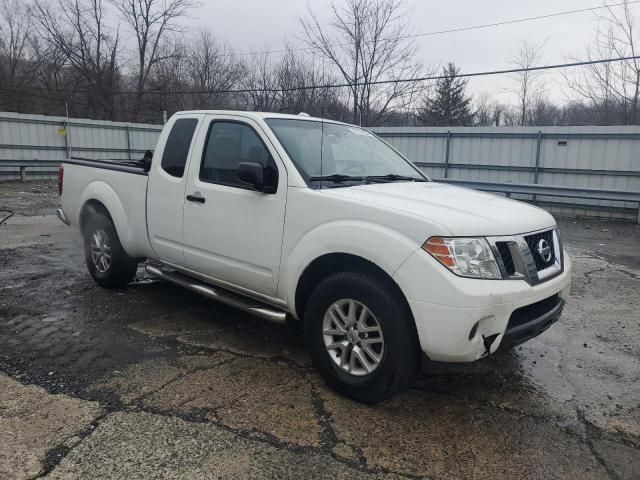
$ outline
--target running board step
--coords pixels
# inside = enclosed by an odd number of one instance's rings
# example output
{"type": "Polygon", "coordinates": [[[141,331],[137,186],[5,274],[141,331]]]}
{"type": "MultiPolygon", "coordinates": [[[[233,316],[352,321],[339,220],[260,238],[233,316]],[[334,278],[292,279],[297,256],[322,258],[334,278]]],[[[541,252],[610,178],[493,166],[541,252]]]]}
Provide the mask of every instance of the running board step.
{"type": "Polygon", "coordinates": [[[284,322],[286,318],[285,312],[259,302],[219,288],[205,283],[175,271],[170,271],[150,265],[145,266],[147,273],[200,294],[212,299],[268,320],[280,323],[284,322]]]}

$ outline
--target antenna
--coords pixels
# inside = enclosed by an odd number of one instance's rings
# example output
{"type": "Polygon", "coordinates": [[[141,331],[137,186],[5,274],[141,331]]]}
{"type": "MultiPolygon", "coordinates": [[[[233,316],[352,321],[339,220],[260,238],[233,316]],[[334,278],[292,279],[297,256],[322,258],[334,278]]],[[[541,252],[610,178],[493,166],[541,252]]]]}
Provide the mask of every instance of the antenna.
{"type": "Polygon", "coordinates": [[[323,174],[323,153],[324,133],[324,119],[322,119],[321,122],[321,141],[320,148],[321,146],[320,157],[320,175],[322,178],[323,174]]]}
{"type": "MultiPolygon", "coordinates": [[[[321,118],[324,119],[324,115],[325,105],[327,98],[327,92],[325,88],[321,93],[322,96],[321,101],[321,118]]],[[[325,83],[325,60],[323,56],[322,61],[322,83],[325,83]]]]}

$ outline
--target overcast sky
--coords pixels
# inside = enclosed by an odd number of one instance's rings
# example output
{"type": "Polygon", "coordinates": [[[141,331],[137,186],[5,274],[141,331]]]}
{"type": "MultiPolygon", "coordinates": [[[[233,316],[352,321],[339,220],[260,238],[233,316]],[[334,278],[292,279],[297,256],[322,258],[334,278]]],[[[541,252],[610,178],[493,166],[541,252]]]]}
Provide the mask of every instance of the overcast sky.
{"type": "MultiPolygon", "coordinates": [[[[521,39],[526,37],[538,42],[546,41],[544,60],[545,64],[561,63],[569,57],[582,55],[592,38],[597,23],[593,11],[565,16],[477,30],[418,38],[421,59],[426,63],[438,64],[453,61],[465,72],[504,68],[508,67],[507,59],[521,39]]],[[[328,1],[321,0],[203,0],[203,6],[187,21],[189,25],[207,26],[219,39],[228,41],[237,52],[280,48],[285,38],[300,39],[301,31],[298,18],[306,13],[310,5],[324,22],[329,23],[328,1]]],[[[408,20],[413,31],[420,33],[541,15],[562,11],[599,6],[604,2],[597,0],[448,0],[404,0],[413,13],[408,20]]],[[[472,93],[486,91],[501,95],[502,100],[516,100],[504,91],[510,87],[509,79],[504,77],[486,77],[470,80],[469,87],[472,93]]],[[[563,100],[561,80],[558,74],[546,74],[546,83],[552,96],[559,100],[563,100]]],[[[610,4],[621,0],[609,0],[610,4]]]]}

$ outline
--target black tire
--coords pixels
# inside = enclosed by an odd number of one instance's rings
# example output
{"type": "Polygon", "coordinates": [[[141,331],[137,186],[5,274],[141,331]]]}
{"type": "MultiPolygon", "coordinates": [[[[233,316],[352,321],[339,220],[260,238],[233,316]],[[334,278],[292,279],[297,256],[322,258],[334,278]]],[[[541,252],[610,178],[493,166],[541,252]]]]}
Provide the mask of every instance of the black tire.
{"type": "Polygon", "coordinates": [[[367,274],[352,272],[342,272],[331,275],[318,284],[311,296],[305,314],[305,340],[314,364],[331,387],[348,397],[367,404],[376,404],[408,388],[419,366],[420,352],[416,330],[409,307],[398,291],[386,282],[367,274]],[[323,323],[325,315],[331,306],[342,299],[351,299],[364,305],[374,315],[380,326],[384,339],[384,350],[379,364],[371,373],[360,376],[355,376],[343,370],[329,354],[325,345],[323,330],[323,323]]]}
{"type": "Polygon", "coordinates": [[[123,288],[132,281],[136,273],[138,265],[138,260],[127,255],[120,242],[114,226],[110,218],[103,213],[98,211],[92,214],[83,230],[84,236],[85,261],[89,272],[94,281],[102,287],[111,289],[118,288],[123,288]],[[106,269],[103,265],[97,266],[92,253],[92,245],[94,234],[102,232],[110,249],[110,261],[106,269]]]}

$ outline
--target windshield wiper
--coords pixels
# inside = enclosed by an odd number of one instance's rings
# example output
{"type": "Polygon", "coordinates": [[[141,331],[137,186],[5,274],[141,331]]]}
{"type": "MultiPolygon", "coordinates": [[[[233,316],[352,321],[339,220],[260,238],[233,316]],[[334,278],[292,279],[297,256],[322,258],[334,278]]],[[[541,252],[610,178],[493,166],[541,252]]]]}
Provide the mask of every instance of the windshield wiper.
{"type": "Polygon", "coordinates": [[[427,182],[427,180],[423,178],[393,174],[388,174],[386,175],[380,175],[368,176],[364,177],[365,180],[370,181],[378,181],[382,182],[387,181],[404,181],[423,182],[427,182]]]}
{"type": "Polygon", "coordinates": [[[320,176],[313,176],[308,179],[311,181],[329,181],[334,183],[353,182],[363,182],[367,183],[372,182],[385,182],[402,181],[423,182],[427,182],[428,180],[416,177],[393,174],[364,176],[353,176],[341,174],[330,174],[332,175],[320,176]]]}
{"type": "Polygon", "coordinates": [[[320,176],[313,176],[308,179],[311,181],[330,181],[336,183],[341,183],[347,181],[366,181],[367,177],[358,176],[354,176],[339,174],[330,174],[332,175],[320,176]]]}

